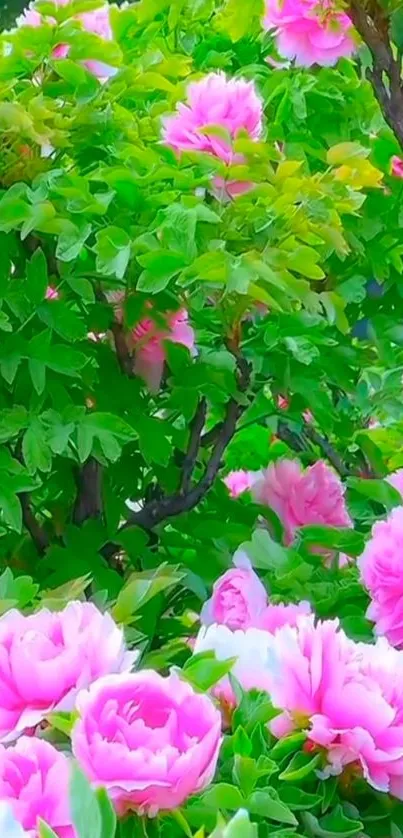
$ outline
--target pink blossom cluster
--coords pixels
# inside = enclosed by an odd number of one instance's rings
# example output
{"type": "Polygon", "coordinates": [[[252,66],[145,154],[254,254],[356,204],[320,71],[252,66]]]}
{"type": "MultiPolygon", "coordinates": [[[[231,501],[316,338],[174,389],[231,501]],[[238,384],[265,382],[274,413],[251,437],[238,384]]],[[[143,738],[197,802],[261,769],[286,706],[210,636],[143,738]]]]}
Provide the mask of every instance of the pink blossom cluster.
{"type": "MultiPolygon", "coordinates": [[[[240,548],[233,558],[235,566],[227,571],[214,583],[211,598],[204,605],[200,616],[202,627],[196,639],[193,650],[195,654],[213,650],[218,660],[237,659],[231,671],[244,690],[257,689],[268,690],[268,682],[265,662],[270,634],[285,625],[295,625],[299,616],[311,613],[310,605],[305,600],[297,604],[270,603],[266,589],[255,572],[246,553],[240,548]]],[[[215,688],[214,694],[228,711],[235,705],[236,701],[229,678],[222,678],[215,688]]]]}
{"type": "MultiPolygon", "coordinates": [[[[163,142],[178,152],[195,151],[204,152],[223,161],[227,165],[245,163],[243,155],[234,152],[233,143],[239,136],[244,135],[253,141],[260,140],[263,130],[263,103],[255,88],[254,83],[241,78],[227,78],[223,72],[214,72],[187,86],[187,103],[179,103],[175,114],[167,117],[163,120],[163,142]]],[[[214,180],[215,186],[232,198],[251,188],[250,182],[227,181],[217,176],[214,180]]]]}
{"type": "Polygon", "coordinates": [[[352,521],[346,507],[344,496],[344,488],[338,476],[322,459],[304,470],[297,460],[280,459],[261,472],[232,472],[224,479],[232,497],[237,497],[248,488],[256,501],[274,510],[283,524],[286,544],[291,544],[298,528],[308,525],[326,525],[336,527],[352,527],[352,521]]]}
{"type": "MultiPolygon", "coordinates": [[[[358,562],[362,581],[370,594],[371,600],[366,616],[375,623],[375,631],[377,635],[388,637],[389,643],[398,648],[403,648],[403,579],[402,568],[403,546],[403,506],[396,506],[386,520],[376,522],[372,529],[371,537],[367,543],[365,549],[358,562]]],[[[399,472],[389,477],[391,483],[398,491],[402,490],[402,476],[399,472]]]]}
{"type": "MultiPolygon", "coordinates": [[[[167,359],[166,342],[178,344],[185,346],[193,356],[196,354],[194,330],[190,324],[187,310],[183,307],[178,310],[159,313],[159,320],[153,313],[153,304],[148,300],[145,304],[147,312],[127,335],[127,344],[129,349],[134,355],[134,371],[147,385],[149,390],[154,393],[158,392],[162,380],[165,363],[167,359]]],[[[123,319],[123,311],[122,304],[124,297],[124,292],[108,292],[107,298],[114,305],[116,318],[120,323],[123,319]]]]}
{"type": "Polygon", "coordinates": [[[302,602],[297,605],[274,604],[269,602],[267,590],[253,569],[249,558],[243,550],[239,549],[234,555],[233,562],[235,566],[226,571],[213,585],[212,596],[203,606],[200,617],[202,624],[208,627],[213,624],[226,626],[232,631],[254,628],[272,632],[284,624],[294,624],[298,616],[310,612],[309,602],[302,602]]]}
{"type": "Polygon", "coordinates": [[[309,67],[315,64],[322,66],[332,66],[342,57],[350,57],[356,48],[352,35],[353,29],[351,21],[345,13],[336,9],[334,0],[266,0],[265,13],[263,24],[265,29],[274,33],[278,52],[285,59],[293,60],[297,66],[309,67]]]}
{"type": "MultiPolygon", "coordinates": [[[[110,21],[110,15],[109,4],[105,4],[99,8],[91,11],[82,13],[75,16],[87,32],[94,34],[107,41],[112,40],[113,36],[110,21]]],[[[17,27],[26,26],[37,27],[41,26],[45,19],[51,23],[55,23],[54,19],[50,18],[45,18],[30,4],[20,17],[17,20],[17,27]]],[[[116,73],[116,69],[102,62],[89,59],[83,62],[84,66],[92,73],[101,80],[105,80],[116,73]]],[[[66,58],[69,53],[69,44],[57,44],[53,52],[53,58],[66,58]]],[[[55,0],[56,4],[61,7],[66,6],[70,0],[55,0]]]]}
{"type": "Polygon", "coordinates": [[[353,642],[342,631],[337,620],[315,623],[313,616],[299,617],[295,626],[284,626],[271,636],[267,649],[266,664],[267,688],[274,706],[281,711],[270,724],[274,735],[280,738],[297,729],[305,731],[311,748],[322,755],[321,776],[339,775],[349,766],[360,772],[373,788],[403,798],[403,655],[392,648],[384,637],[374,645],[353,642]]]}
{"type": "Polygon", "coordinates": [[[39,838],[39,819],[44,820],[59,838],[76,838],[69,805],[70,758],[41,737],[42,724],[53,711],[79,711],[72,734],[72,750],[81,767],[95,786],[105,786],[119,813],[134,810],[141,814],[155,815],[159,810],[181,805],[187,797],[208,785],[214,773],[221,741],[221,717],[208,696],[197,694],[174,674],[164,677],[147,670],[129,674],[137,654],[127,651],[122,633],[109,614],[103,614],[91,603],[71,602],[62,612],[54,613],[44,609],[27,617],[12,609],[0,619],[0,762],[0,806],[6,806],[28,838],[39,838]]]}

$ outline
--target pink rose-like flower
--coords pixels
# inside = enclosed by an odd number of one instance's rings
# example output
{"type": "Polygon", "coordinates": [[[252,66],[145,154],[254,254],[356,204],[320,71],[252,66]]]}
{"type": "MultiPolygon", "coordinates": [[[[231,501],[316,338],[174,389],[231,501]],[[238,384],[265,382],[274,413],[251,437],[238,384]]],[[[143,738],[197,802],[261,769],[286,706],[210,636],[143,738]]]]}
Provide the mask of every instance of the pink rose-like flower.
{"type": "MultiPolygon", "coordinates": [[[[233,152],[233,142],[242,132],[247,134],[251,140],[257,141],[262,136],[262,102],[253,83],[244,79],[228,78],[221,72],[209,74],[199,81],[189,85],[187,91],[187,102],[178,104],[176,114],[163,119],[163,142],[178,152],[185,151],[198,151],[205,152],[223,160],[227,165],[244,162],[243,156],[233,152]],[[220,136],[214,132],[205,132],[205,129],[212,126],[222,128],[225,136],[220,136]]],[[[230,198],[247,191],[252,184],[245,182],[229,182],[217,176],[215,183],[216,189],[226,191],[230,198]]]]}
{"type": "Polygon", "coordinates": [[[0,741],[7,742],[16,738],[28,728],[35,727],[50,711],[73,711],[77,693],[102,675],[129,670],[137,655],[126,651],[123,634],[109,614],[103,614],[91,603],[71,602],[63,611],[56,613],[44,609],[27,617],[14,610],[7,612],[0,620],[0,741]]]}
{"type": "Polygon", "coordinates": [[[255,472],[243,470],[236,470],[229,473],[223,480],[224,484],[226,485],[232,498],[236,498],[245,492],[250,490],[254,484],[261,476],[261,472],[255,472]]]}
{"type": "Polygon", "coordinates": [[[147,384],[151,392],[158,392],[162,379],[166,355],[165,341],[180,344],[188,348],[191,354],[195,355],[195,339],[194,332],[188,321],[188,313],[184,308],[179,311],[167,313],[166,318],[166,328],[161,328],[152,318],[145,318],[139,322],[130,334],[130,343],[134,351],[135,359],[134,370],[147,384]]]}
{"type": "Polygon", "coordinates": [[[59,838],[76,838],[76,832],[72,824],[69,808],[69,784],[70,766],[67,758],[46,741],[33,737],[21,737],[13,747],[0,746],[0,801],[9,804],[14,816],[26,832],[27,838],[39,838],[38,819],[40,818],[48,824],[59,838]]]}
{"type": "Polygon", "coordinates": [[[45,299],[50,300],[55,300],[59,299],[59,291],[51,286],[48,286],[46,290],[45,297],[45,299]]]}
{"type": "Polygon", "coordinates": [[[272,0],[266,0],[266,9],[263,24],[266,30],[274,32],[278,52],[284,58],[295,61],[295,65],[309,67],[315,64],[323,66],[332,66],[342,57],[350,57],[356,49],[352,35],[353,29],[351,21],[346,14],[334,10],[332,0],[272,0]]]}
{"type": "Polygon", "coordinates": [[[272,732],[280,738],[297,728],[305,729],[310,743],[326,751],[327,762],[321,776],[339,775],[348,764],[359,763],[365,778],[374,788],[402,796],[403,754],[403,658],[382,639],[375,647],[367,644],[355,644],[339,629],[338,621],[326,621],[315,625],[313,618],[303,617],[298,620],[296,627],[285,626],[272,635],[267,660],[269,690],[274,706],[283,711],[271,723],[272,732]]]}
{"type": "MultiPolygon", "coordinates": [[[[109,3],[97,9],[76,15],[75,19],[81,22],[84,29],[88,32],[97,35],[107,41],[112,40],[113,35],[110,23],[110,14],[109,3]]],[[[24,26],[39,27],[45,22],[55,25],[56,21],[51,17],[47,16],[43,16],[30,5],[16,21],[18,27],[24,26]]],[[[105,80],[113,75],[117,72],[116,68],[111,67],[101,62],[90,59],[82,62],[88,70],[101,80],[105,80]]],[[[52,54],[54,58],[66,58],[69,53],[69,45],[65,44],[58,44],[54,49],[52,54]]],[[[55,0],[57,6],[66,6],[71,0],[55,0]]]]}
{"type": "Polygon", "coordinates": [[[279,603],[277,604],[269,603],[265,609],[254,622],[255,626],[272,633],[285,625],[295,626],[299,617],[311,614],[311,608],[310,603],[306,601],[301,601],[300,603],[294,604],[289,604],[279,603]]]}
{"type": "Polygon", "coordinates": [[[232,630],[245,629],[252,625],[256,625],[256,621],[267,605],[267,591],[250,565],[245,567],[235,567],[228,570],[214,583],[212,597],[203,606],[200,617],[203,624],[208,625],[215,623],[228,626],[232,630]]]}
{"type": "Polygon", "coordinates": [[[352,527],[352,522],[346,508],[344,497],[344,488],[338,476],[325,462],[320,460],[305,470],[298,461],[283,459],[269,466],[259,481],[252,486],[252,494],[257,501],[272,508],[280,519],[284,527],[286,544],[290,544],[293,540],[296,530],[305,525],[326,525],[336,527],[352,527]]]}
{"type": "Polygon", "coordinates": [[[377,635],[386,636],[392,645],[399,648],[403,648],[403,579],[402,566],[403,544],[403,506],[398,506],[392,510],[386,521],[379,521],[374,524],[370,539],[367,543],[364,551],[358,561],[362,582],[368,590],[372,600],[367,612],[367,617],[375,623],[375,631],[377,635]]]}
{"type": "Polygon", "coordinates": [[[401,468],[392,473],[385,478],[388,483],[392,486],[403,496],[403,468],[401,468]]]}
{"type": "Polygon", "coordinates": [[[391,174],[396,177],[402,179],[403,177],[403,159],[395,155],[391,159],[391,174]]]}
{"type": "Polygon", "coordinates": [[[221,742],[221,715],[207,695],[197,693],[174,673],[165,678],[151,670],[144,670],[135,674],[107,676],[93,684],[88,691],[80,694],[76,705],[81,717],[74,726],[72,737],[73,752],[90,781],[96,786],[105,786],[120,815],[131,810],[154,817],[161,810],[170,810],[178,807],[191,795],[205,788],[213,779],[221,742]]]}

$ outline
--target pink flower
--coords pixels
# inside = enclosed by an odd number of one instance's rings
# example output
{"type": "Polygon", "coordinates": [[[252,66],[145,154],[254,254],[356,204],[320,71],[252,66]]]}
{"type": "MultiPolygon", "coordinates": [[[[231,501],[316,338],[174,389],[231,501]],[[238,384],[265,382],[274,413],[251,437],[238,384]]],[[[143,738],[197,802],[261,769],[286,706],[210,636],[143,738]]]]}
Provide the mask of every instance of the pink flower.
{"type": "Polygon", "coordinates": [[[75,838],[76,832],[72,824],[68,803],[69,797],[68,790],[70,770],[68,759],[47,742],[37,738],[23,737],[12,747],[0,746],[0,800],[9,804],[16,819],[26,831],[27,838],[39,838],[38,819],[42,818],[53,830],[59,838],[75,838]]]}
{"type": "Polygon", "coordinates": [[[403,505],[393,509],[386,521],[379,521],[373,526],[370,540],[367,543],[364,551],[358,561],[362,581],[369,592],[372,600],[367,612],[367,617],[375,622],[375,631],[377,635],[385,635],[393,646],[403,647],[403,579],[402,566],[403,544],[403,505]]]}
{"type": "Polygon", "coordinates": [[[195,693],[190,685],[182,681],[174,672],[165,678],[153,671],[145,670],[132,675],[113,675],[99,680],[79,696],[77,706],[81,717],[74,727],[72,735],[73,752],[92,784],[105,786],[119,813],[123,814],[130,810],[153,816],[161,810],[177,808],[191,795],[205,788],[214,777],[221,741],[221,716],[207,695],[195,693]]]}
{"type": "MultiPolygon", "coordinates": [[[[107,41],[112,40],[113,35],[110,23],[110,14],[109,3],[97,9],[76,15],[75,18],[82,23],[83,27],[87,32],[95,34],[107,41]]],[[[56,22],[52,17],[47,16],[43,16],[30,5],[16,21],[18,27],[24,26],[39,27],[45,22],[55,26],[56,22]]],[[[117,71],[115,68],[98,61],[90,59],[82,62],[87,69],[97,77],[102,80],[114,75],[117,71]]],[[[54,58],[66,58],[69,53],[70,46],[66,44],[58,44],[54,49],[52,53],[54,58]]],[[[71,0],[55,0],[57,6],[66,6],[71,0]]]]}
{"type": "MultiPolygon", "coordinates": [[[[187,91],[187,103],[178,104],[176,114],[163,120],[163,142],[177,151],[199,151],[208,153],[223,160],[227,165],[244,162],[244,156],[233,152],[233,141],[242,133],[246,133],[250,139],[256,141],[261,137],[263,108],[262,101],[257,93],[253,82],[249,82],[244,79],[227,78],[221,71],[209,74],[199,81],[189,85],[187,91]],[[205,133],[205,129],[212,126],[223,130],[223,137],[213,131],[205,133]]],[[[228,181],[221,177],[215,177],[214,183],[219,195],[223,192],[232,198],[249,190],[252,185],[248,182],[228,181]]]]}
{"type": "Polygon", "coordinates": [[[295,626],[299,617],[305,615],[311,614],[311,607],[308,601],[302,601],[297,604],[287,604],[281,603],[277,604],[269,603],[265,609],[252,624],[273,634],[279,628],[285,625],[295,626]]]}
{"type": "Polygon", "coordinates": [[[256,621],[267,605],[267,592],[260,580],[249,563],[249,566],[232,568],[227,571],[214,583],[212,597],[204,605],[201,612],[201,621],[205,626],[215,623],[228,626],[232,630],[245,629],[252,625],[256,625],[256,621]]]}
{"type": "MultiPolygon", "coordinates": [[[[112,41],[113,35],[110,20],[110,12],[109,3],[95,10],[83,13],[77,16],[86,31],[94,34],[107,41],[112,41]]],[[[117,70],[111,66],[95,60],[88,60],[83,63],[89,71],[99,79],[106,79],[116,74],[117,70]]]]}
{"type": "Polygon", "coordinates": [[[336,527],[352,527],[352,522],[346,508],[344,497],[344,488],[338,476],[324,461],[320,460],[304,471],[298,461],[283,459],[271,465],[263,474],[263,478],[252,486],[252,494],[257,501],[268,506],[274,510],[280,519],[285,529],[285,543],[290,544],[293,540],[296,530],[305,525],[326,525],[336,527]]]}
{"type": "Polygon", "coordinates": [[[364,776],[374,788],[401,796],[403,789],[402,777],[403,773],[403,661],[401,656],[383,640],[375,646],[352,643],[339,628],[337,620],[314,624],[313,618],[303,617],[298,620],[296,628],[287,626],[272,634],[267,660],[269,690],[274,706],[283,711],[270,723],[273,734],[280,738],[298,727],[306,730],[309,741],[326,751],[326,761],[321,776],[339,775],[348,764],[359,764],[364,776]]]}
{"type": "Polygon", "coordinates": [[[223,480],[229,491],[231,497],[236,498],[245,492],[250,490],[256,481],[260,478],[262,473],[242,470],[237,470],[229,473],[223,480]]]}
{"type": "Polygon", "coordinates": [[[385,478],[388,483],[392,486],[403,496],[403,468],[401,468],[392,473],[385,478]]]}
{"type": "Polygon", "coordinates": [[[163,141],[178,151],[205,151],[229,163],[233,162],[231,143],[242,132],[246,132],[252,140],[260,139],[262,131],[262,102],[255,89],[254,84],[243,79],[226,78],[225,74],[217,72],[209,74],[199,81],[189,85],[187,92],[187,104],[180,103],[177,107],[177,113],[164,119],[163,141]],[[200,131],[211,126],[221,127],[228,135],[228,139],[200,131]]]}
{"type": "Polygon", "coordinates": [[[195,355],[195,339],[194,332],[188,321],[188,313],[184,308],[174,313],[170,312],[165,315],[166,327],[160,327],[151,317],[143,318],[131,332],[130,339],[131,346],[134,350],[135,358],[134,371],[146,382],[151,392],[157,392],[161,384],[166,356],[165,340],[180,344],[188,348],[191,353],[195,355]]]}
{"type": "Polygon", "coordinates": [[[45,299],[50,300],[54,300],[59,299],[59,291],[51,286],[48,286],[46,290],[45,299]]]}
{"type": "Polygon", "coordinates": [[[49,713],[55,710],[72,711],[78,691],[104,674],[130,670],[136,655],[126,651],[123,634],[109,614],[103,614],[91,603],[71,602],[63,611],[56,613],[44,609],[27,617],[15,610],[8,611],[0,620],[0,741],[6,742],[15,739],[26,729],[35,726],[49,713]]]}
{"type": "Polygon", "coordinates": [[[391,159],[391,174],[398,178],[403,178],[403,159],[395,155],[391,159]]]}
{"type": "Polygon", "coordinates": [[[283,58],[294,60],[296,65],[308,67],[312,65],[333,66],[339,58],[351,56],[356,48],[352,36],[352,24],[348,16],[342,12],[335,11],[332,0],[266,0],[266,11],[263,23],[266,30],[274,31],[278,51],[283,58]]]}

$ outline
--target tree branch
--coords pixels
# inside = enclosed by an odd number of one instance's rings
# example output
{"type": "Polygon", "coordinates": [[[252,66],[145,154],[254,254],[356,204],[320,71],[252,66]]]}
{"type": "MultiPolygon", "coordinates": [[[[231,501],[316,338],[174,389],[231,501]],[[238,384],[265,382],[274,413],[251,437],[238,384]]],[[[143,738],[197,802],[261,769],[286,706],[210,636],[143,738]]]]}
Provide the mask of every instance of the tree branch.
{"type": "Polygon", "coordinates": [[[194,469],[198,453],[200,448],[201,436],[205,423],[207,411],[207,404],[206,400],[203,396],[198,405],[195,415],[191,424],[189,444],[187,452],[182,465],[182,477],[180,487],[180,494],[186,494],[189,490],[194,469]]]}
{"type": "MultiPolygon", "coordinates": [[[[190,483],[201,441],[201,435],[204,424],[206,408],[205,399],[201,400],[193,422],[188,451],[184,461],[180,491],[172,495],[153,500],[145,504],[143,508],[131,514],[122,528],[124,530],[132,526],[138,526],[147,531],[151,531],[163,521],[169,518],[191,510],[201,501],[213,485],[220,466],[223,455],[236,430],[237,421],[246,408],[237,397],[233,397],[228,401],[223,422],[202,476],[196,484],[190,488],[190,483]]],[[[240,354],[238,350],[230,349],[236,357],[238,376],[238,386],[240,393],[244,393],[248,388],[250,381],[250,365],[240,354]]],[[[105,558],[109,558],[121,548],[115,544],[106,544],[101,552],[105,558]]]]}
{"type": "Polygon", "coordinates": [[[28,531],[39,555],[43,555],[48,547],[50,542],[46,532],[39,523],[32,510],[28,493],[23,492],[19,494],[22,511],[22,515],[24,526],[28,531]]]}
{"type": "Polygon", "coordinates": [[[77,472],[76,478],[77,490],[77,496],[73,512],[73,523],[79,525],[89,518],[96,518],[101,516],[103,510],[102,501],[102,467],[94,458],[90,457],[86,463],[77,472]]]}
{"type": "Polygon", "coordinates": [[[371,53],[373,64],[372,69],[368,69],[366,74],[368,79],[371,83],[376,97],[386,120],[403,149],[403,88],[401,76],[401,53],[395,58],[389,36],[389,20],[379,3],[375,0],[367,0],[364,6],[363,0],[350,0],[348,11],[350,17],[357,30],[368,47],[371,53]]]}
{"type": "Polygon", "coordinates": [[[334,448],[327,438],[319,434],[314,427],[308,425],[305,428],[305,432],[307,436],[314,444],[318,446],[340,476],[344,478],[350,475],[351,471],[346,467],[338,453],[334,448]]]}

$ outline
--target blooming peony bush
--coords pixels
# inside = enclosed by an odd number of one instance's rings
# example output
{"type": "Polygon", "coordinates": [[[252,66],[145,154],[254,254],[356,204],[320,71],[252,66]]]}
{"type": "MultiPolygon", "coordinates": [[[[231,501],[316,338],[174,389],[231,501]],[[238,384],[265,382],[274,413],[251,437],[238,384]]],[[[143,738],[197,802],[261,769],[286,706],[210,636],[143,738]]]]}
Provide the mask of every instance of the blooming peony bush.
{"type": "Polygon", "coordinates": [[[401,616],[403,527],[402,224],[403,94],[401,80],[402,17],[399,4],[388,0],[141,0],[117,5],[100,0],[34,0],[5,22],[0,49],[0,838],[265,838],[355,838],[400,838],[403,832],[403,621],[401,616]]]}

